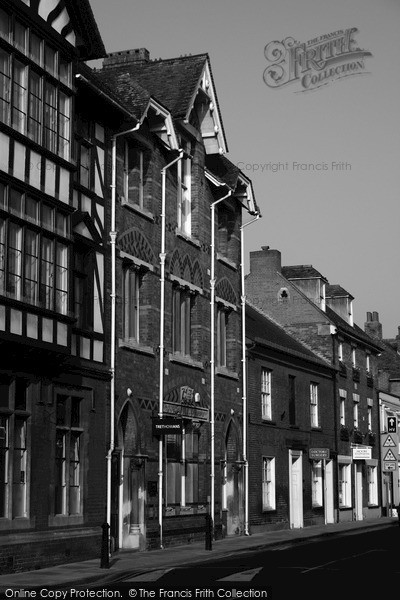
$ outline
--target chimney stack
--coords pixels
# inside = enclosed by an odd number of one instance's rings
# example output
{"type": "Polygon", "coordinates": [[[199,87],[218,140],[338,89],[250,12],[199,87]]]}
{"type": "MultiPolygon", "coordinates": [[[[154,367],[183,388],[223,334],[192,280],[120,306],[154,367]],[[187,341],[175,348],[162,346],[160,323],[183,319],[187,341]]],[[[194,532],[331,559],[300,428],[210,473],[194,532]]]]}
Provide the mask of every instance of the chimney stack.
{"type": "Polygon", "coordinates": [[[250,252],[250,273],[258,276],[262,278],[266,278],[270,279],[275,276],[276,272],[281,272],[281,251],[274,249],[270,249],[269,246],[262,246],[261,251],[256,251],[250,252]]]}
{"type": "Polygon", "coordinates": [[[367,334],[372,338],[376,340],[382,340],[382,325],[379,321],[379,316],[378,312],[374,311],[375,312],[367,312],[367,321],[365,322],[364,329],[367,334]]]}
{"type": "Polygon", "coordinates": [[[115,52],[107,54],[103,61],[103,69],[109,69],[120,66],[126,66],[143,62],[149,62],[150,58],[150,52],[145,48],[139,48],[137,49],[133,49],[115,52]]]}

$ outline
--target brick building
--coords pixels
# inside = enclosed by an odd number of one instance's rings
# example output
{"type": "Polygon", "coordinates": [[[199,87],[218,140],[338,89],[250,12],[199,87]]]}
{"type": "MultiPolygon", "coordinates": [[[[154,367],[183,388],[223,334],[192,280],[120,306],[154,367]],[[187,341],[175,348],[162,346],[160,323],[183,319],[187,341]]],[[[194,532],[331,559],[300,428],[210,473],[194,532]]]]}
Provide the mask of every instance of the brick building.
{"type": "Polygon", "coordinates": [[[382,478],[382,505],[384,513],[389,515],[394,507],[398,509],[400,501],[400,465],[399,461],[400,453],[399,439],[400,423],[400,333],[399,329],[395,338],[384,338],[378,311],[367,312],[367,318],[364,327],[365,332],[381,346],[381,352],[377,358],[379,403],[380,409],[380,431],[382,478]]]}
{"type": "MultiPolygon", "coordinates": [[[[106,504],[105,486],[107,441],[107,410],[109,376],[105,324],[107,307],[104,272],[106,245],[104,183],[99,160],[90,182],[82,177],[86,166],[83,151],[77,156],[79,146],[74,112],[78,102],[74,82],[77,65],[82,61],[104,57],[105,50],[89,5],[87,1],[2,0],[0,4],[0,51],[1,61],[0,116],[0,341],[2,352],[0,386],[0,570],[9,572],[36,568],[98,555],[106,504]]],[[[104,132],[100,123],[91,150],[93,157],[104,152],[104,132]]]]}
{"type": "Polygon", "coordinates": [[[115,255],[111,267],[115,290],[115,316],[110,328],[115,330],[115,363],[111,403],[116,407],[111,482],[111,534],[113,547],[146,549],[204,536],[205,513],[210,512],[216,536],[243,532],[243,475],[237,467],[242,459],[242,438],[241,327],[240,301],[241,295],[240,234],[243,212],[257,213],[250,180],[226,158],[227,145],[208,54],[153,61],[144,48],[109,54],[91,78],[102,90],[114,95],[135,120],[128,119],[112,132],[112,177],[111,228],[115,236],[115,255]]]}
{"type": "Polygon", "coordinates": [[[246,311],[247,366],[248,375],[249,445],[248,452],[251,495],[249,499],[249,518],[251,531],[271,530],[281,528],[299,528],[311,525],[335,522],[336,490],[336,449],[334,407],[334,386],[335,370],[328,360],[319,357],[289,334],[279,325],[256,308],[248,305],[246,311]]]}
{"type": "Polygon", "coordinates": [[[358,520],[376,517],[381,511],[380,467],[379,460],[379,412],[377,392],[377,366],[376,359],[381,350],[380,346],[353,322],[353,297],[339,285],[330,285],[327,279],[310,265],[281,266],[281,252],[265,247],[250,254],[250,272],[246,279],[246,293],[249,301],[283,326],[285,330],[337,370],[334,384],[336,441],[337,497],[336,504],[337,520],[358,520]]]}

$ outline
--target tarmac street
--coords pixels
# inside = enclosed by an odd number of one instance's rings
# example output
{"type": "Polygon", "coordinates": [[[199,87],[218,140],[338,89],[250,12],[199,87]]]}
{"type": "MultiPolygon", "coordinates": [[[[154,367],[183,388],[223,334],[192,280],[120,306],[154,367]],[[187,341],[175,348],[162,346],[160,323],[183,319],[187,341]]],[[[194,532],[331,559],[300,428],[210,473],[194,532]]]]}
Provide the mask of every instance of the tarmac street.
{"type": "MultiPolygon", "coordinates": [[[[111,557],[109,568],[100,568],[100,558],[74,563],[70,563],[45,569],[0,575],[0,592],[2,598],[37,597],[30,594],[34,590],[61,590],[84,585],[90,589],[91,584],[97,587],[101,584],[108,585],[133,577],[139,573],[147,573],[145,579],[150,582],[154,571],[162,569],[166,570],[187,564],[200,563],[251,551],[289,545],[326,536],[339,534],[349,531],[360,531],[376,528],[399,527],[398,517],[382,517],[377,519],[365,521],[356,521],[309,527],[301,529],[290,529],[257,533],[247,536],[232,536],[221,540],[213,541],[211,550],[205,548],[205,542],[198,542],[187,545],[177,546],[143,552],[133,551],[120,551],[111,557]]],[[[57,599],[64,600],[61,594],[57,599]]],[[[47,597],[56,598],[55,594],[47,597]]]]}

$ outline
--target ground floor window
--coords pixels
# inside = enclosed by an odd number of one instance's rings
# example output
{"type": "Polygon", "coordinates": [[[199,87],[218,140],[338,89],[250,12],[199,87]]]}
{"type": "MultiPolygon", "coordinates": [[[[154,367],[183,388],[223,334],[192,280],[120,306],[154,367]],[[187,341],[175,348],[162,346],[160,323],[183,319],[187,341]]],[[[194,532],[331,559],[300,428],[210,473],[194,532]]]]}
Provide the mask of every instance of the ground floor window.
{"type": "Polygon", "coordinates": [[[55,472],[56,476],[55,495],[55,515],[73,515],[82,513],[81,498],[82,483],[81,468],[82,461],[81,450],[81,444],[83,433],[81,426],[81,404],[82,398],[68,395],[58,394],[56,400],[56,409],[55,472]]]}
{"type": "Polygon", "coordinates": [[[312,497],[312,503],[313,507],[319,507],[323,506],[323,476],[322,461],[313,461],[311,465],[311,475],[312,497]]]}
{"type": "Polygon", "coordinates": [[[343,464],[339,463],[339,506],[343,508],[352,506],[351,497],[351,464],[343,464]]]}
{"type": "Polygon", "coordinates": [[[275,496],[275,458],[271,457],[263,457],[262,461],[262,510],[264,511],[275,510],[276,505],[275,496]]]}
{"type": "Polygon", "coordinates": [[[29,450],[28,441],[28,431],[29,417],[27,413],[27,403],[29,382],[20,376],[13,380],[6,378],[0,380],[0,518],[10,519],[28,517],[28,469],[29,465],[28,454],[29,450]]]}
{"type": "Polygon", "coordinates": [[[199,466],[198,462],[199,444],[199,435],[198,430],[193,430],[190,425],[188,429],[183,431],[182,435],[167,435],[165,441],[165,458],[167,465],[165,479],[167,504],[177,504],[184,506],[188,503],[195,503],[199,501],[199,466]]]}

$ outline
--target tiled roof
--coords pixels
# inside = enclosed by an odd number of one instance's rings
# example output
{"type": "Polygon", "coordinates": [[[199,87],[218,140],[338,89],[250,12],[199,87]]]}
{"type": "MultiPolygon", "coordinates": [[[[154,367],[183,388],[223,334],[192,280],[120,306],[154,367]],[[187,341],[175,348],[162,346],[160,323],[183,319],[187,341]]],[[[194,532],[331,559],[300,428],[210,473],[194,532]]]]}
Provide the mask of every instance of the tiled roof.
{"type": "Polygon", "coordinates": [[[326,290],[325,291],[326,297],[349,297],[353,299],[355,298],[352,295],[339,285],[335,284],[330,284],[326,286],[326,290]]]}
{"type": "Polygon", "coordinates": [[[206,168],[223,183],[226,183],[231,189],[235,189],[241,170],[223,155],[206,155],[205,162],[206,168]]]}
{"type": "MultiPolygon", "coordinates": [[[[135,104],[132,100],[131,96],[127,96],[123,98],[115,92],[115,88],[108,84],[105,78],[101,78],[96,70],[91,68],[84,63],[80,63],[78,72],[96,88],[108,96],[112,101],[116,103],[125,111],[131,114],[133,119],[137,121],[140,119],[143,102],[138,102],[135,104]]],[[[132,98],[135,93],[137,88],[133,87],[131,92],[132,98]]],[[[144,96],[143,92],[139,92],[144,96]]]]}
{"type": "Polygon", "coordinates": [[[393,345],[393,340],[381,340],[382,352],[378,359],[378,365],[379,369],[383,370],[388,372],[391,378],[400,378],[400,356],[397,351],[397,344],[393,345]]]}
{"type": "Polygon", "coordinates": [[[96,70],[94,73],[94,78],[98,85],[103,87],[113,94],[118,100],[120,104],[139,118],[143,114],[151,94],[139,84],[129,73],[116,71],[111,70],[96,70]]]}
{"type": "Polygon", "coordinates": [[[325,362],[308,348],[290,335],[279,325],[264,314],[260,312],[257,308],[246,302],[246,337],[251,339],[271,348],[279,350],[295,357],[302,358],[325,367],[329,366],[329,363],[325,362]]]}
{"type": "Polygon", "coordinates": [[[362,330],[359,326],[355,324],[352,326],[349,324],[333,310],[327,305],[325,311],[327,316],[336,327],[346,333],[364,343],[370,346],[374,347],[377,352],[381,352],[381,344],[372,338],[362,330]]]}
{"type": "MultiPolygon", "coordinates": [[[[183,118],[187,113],[195,93],[206,62],[209,54],[192,55],[162,60],[142,60],[126,64],[120,64],[102,69],[99,73],[100,77],[105,78],[109,84],[114,82],[117,87],[121,84],[121,75],[125,75],[133,82],[139,85],[168,108],[174,118],[183,118]]],[[[128,79],[122,80],[127,83],[128,79]]],[[[126,91],[123,87],[121,92],[126,91]]]]}
{"type": "Polygon", "coordinates": [[[249,187],[250,185],[255,210],[259,213],[261,213],[254,197],[254,193],[251,180],[246,177],[241,170],[224,155],[213,154],[211,155],[206,155],[205,160],[205,168],[212,173],[213,176],[217,178],[220,182],[225,183],[230,189],[234,190],[238,183],[239,177],[241,174],[249,187]]]}
{"type": "Polygon", "coordinates": [[[294,266],[282,266],[282,272],[283,276],[287,279],[293,279],[316,278],[321,278],[326,281],[328,280],[311,265],[296,265],[294,266]]]}

